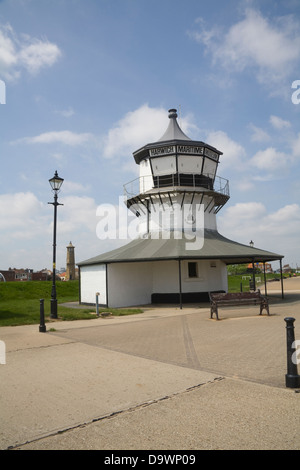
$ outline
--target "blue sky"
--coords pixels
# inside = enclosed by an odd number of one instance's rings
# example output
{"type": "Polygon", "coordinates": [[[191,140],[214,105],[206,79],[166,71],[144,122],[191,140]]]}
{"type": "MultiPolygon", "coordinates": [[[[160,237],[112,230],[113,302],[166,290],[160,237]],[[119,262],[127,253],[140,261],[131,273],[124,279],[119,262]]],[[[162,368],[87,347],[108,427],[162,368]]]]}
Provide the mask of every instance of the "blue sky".
{"type": "Polygon", "coordinates": [[[120,245],[125,240],[99,240],[96,234],[98,207],[103,204],[118,205],[125,184],[139,175],[131,153],[147,143],[159,140],[168,125],[168,108],[178,108],[181,127],[191,138],[209,143],[223,152],[218,172],[221,177],[229,179],[231,198],[218,215],[218,229],[225,236],[246,244],[252,239],[257,247],[284,254],[284,263],[300,266],[300,102],[300,45],[300,4],[298,0],[271,1],[173,0],[0,0],[0,79],[5,85],[5,103],[0,104],[0,268],[17,267],[40,269],[52,266],[52,238],[53,206],[47,204],[54,199],[48,181],[56,171],[65,179],[59,198],[57,240],[57,268],[65,266],[66,248],[70,240],[75,246],[76,261],[84,260],[120,245]]]}

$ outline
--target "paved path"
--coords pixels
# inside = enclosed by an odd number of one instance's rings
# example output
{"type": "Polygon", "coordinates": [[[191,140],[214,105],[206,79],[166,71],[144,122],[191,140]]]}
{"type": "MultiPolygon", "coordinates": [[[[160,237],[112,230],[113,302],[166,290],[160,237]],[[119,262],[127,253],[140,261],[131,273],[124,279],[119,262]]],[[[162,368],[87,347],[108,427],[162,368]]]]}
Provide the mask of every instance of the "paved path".
{"type": "Polygon", "coordinates": [[[300,291],[299,280],[286,280],[284,301],[268,284],[271,305],[270,316],[258,316],[258,307],[228,308],[220,309],[220,321],[211,320],[208,306],[186,306],[181,310],[176,306],[145,308],[145,313],[126,317],[98,318],[92,320],[68,322],[54,322],[47,325],[47,333],[39,333],[38,325],[0,328],[0,339],[6,343],[6,365],[0,365],[0,391],[1,397],[0,448],[37,449],[171,450],[232,449],[300,449],[300,392],[285,387],[286,362],[286,334],[284,318],[290,316],[295,317],[295,335],[300,339],[300,291]]]}

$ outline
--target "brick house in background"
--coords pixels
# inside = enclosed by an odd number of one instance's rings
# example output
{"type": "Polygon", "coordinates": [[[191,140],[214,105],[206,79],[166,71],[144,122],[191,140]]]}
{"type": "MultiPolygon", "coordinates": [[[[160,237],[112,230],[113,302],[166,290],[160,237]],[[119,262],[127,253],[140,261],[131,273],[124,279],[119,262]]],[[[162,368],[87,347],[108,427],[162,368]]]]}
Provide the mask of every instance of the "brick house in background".
{"type": "Polygon", "coordinates": [[[4,281],[3,280],[2,275],[4,278],[4,280],[7,281],[15,281],[15,271],[10,268],[9,270],[0,270],[0,273],[2,276],[0,276],[0,281],[4,281]]]}
{"type": "Polygon", "coordinates": [[[52,275],[51,271],[45,269],[41,271],[37,272],[33,272],[33,269],[27,269],[29,268],[23,269],[9,268],[9,270],[0,270],[0,282],[4,280],[7,282],[17,281],[31,281],[44,280],[42,281],[50,280],[52,275]]]}
{"type": "MultiPolygon", "coordinates": [[[[264,272],[264,263],[258,262],[256,263],[254,263],[254,267],[262,272],[264,272]]],[[[268,273],[273,273],[272,265],[271,264],[266,262],[265,265],[265,272],[268,273]]],[[[251,270],[252,272],[253,267],[251,262],[249,265],[248,263],[248,270],[251,270]]]]}

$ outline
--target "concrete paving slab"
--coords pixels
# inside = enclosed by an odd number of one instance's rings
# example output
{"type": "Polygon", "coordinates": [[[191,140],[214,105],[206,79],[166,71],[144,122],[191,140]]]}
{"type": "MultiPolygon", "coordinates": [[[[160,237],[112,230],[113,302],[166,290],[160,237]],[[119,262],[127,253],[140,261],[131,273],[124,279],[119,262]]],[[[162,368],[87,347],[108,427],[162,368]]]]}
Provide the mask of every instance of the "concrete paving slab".
{"type": "Polygon", "coordinates": [[[210,319],[209,306],[186,306],[181,310],[176,306],[147,306],[144,313],[131,316],[68,322],[53,322],[47,325],[47,333],[40,333],[38,325],[0,328],[0,339],[6,343],[6,365],[0,364],[0,448],[41,449],[160,449],[300,449],[300,392],[285,388],[286,359],[285,346],[286,335],[284,317],[295,316],[295,335],[299,340],[300,316],[300,292],[295,282],[283,301],[274,290],[270,316],[258,316],[256,307],[220,309],[220,321],[210,319]]]}
{"type": "Polygon", "coordinates": [[[126,410],[141,404],[180,392],[196,385],[212,381],[216,378],[215,374],[181,368],[141,358],[99,348],[77,342],[68,342],[64,344],[55,344],[51,346],[20,350],[9,353],[6,365],[0,368],[1,419],[0,430],[0,448],[3,449],[20,444],[76,426],[122,410],[126,410]]]}
{"type": "Polygon", "coordinates": [[[25,450],[129,450],[152,450],[178,450],[182,453],[187,450],[300,450],[299,415],[299,395],[290,390],[277,389],[273,387],[231,379],[222,379],[153,403],[147,406],[142,406],[115,416],[79,427],[62,434],[51,436],[21,447],[25,450]]]}

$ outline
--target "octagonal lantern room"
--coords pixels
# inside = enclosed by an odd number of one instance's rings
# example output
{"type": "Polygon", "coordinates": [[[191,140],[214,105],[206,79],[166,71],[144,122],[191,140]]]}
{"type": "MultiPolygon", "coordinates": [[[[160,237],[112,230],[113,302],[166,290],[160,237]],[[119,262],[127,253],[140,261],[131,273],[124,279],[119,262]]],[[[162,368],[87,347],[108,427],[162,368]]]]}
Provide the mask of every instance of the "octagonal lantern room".
{"type": "Polygon", "coordinates": [[[150,167],[154,187],[183,186],[204,187],[212,190],[216,174],[219,158],[222,153],[216,149],[200,141],[193,141],[183,133],[177,122],[177,113],[174,108],[169,111],[169,125],[165,133],[156,143],[149,144],[133,153],[135,161],[143,167],[147,166],[148,160],[150,167]]]}
{"type": "Polygon", "coordinates": [[[170,211],[175,204],[182,206],[189,205],[193,208],[203,206],[205,215],[204,222],[206,228],[216,229],[216,219],[215,215],[229,199],[229,181],[216,175],[220,156],[222,152],[211,146],[201,141],[195,141],[191,139],[183,132],[178,124],[176,109],[169,109],[169,124],[167,130],[158,141],[146,145],[133,153],[135,161],[139,166],[139,177],[124,186],[124,190],[127,207],[138,216],[142,214],[147,215],[147,227],[151,232],[151,210],[156,203],[170,211]]]}

